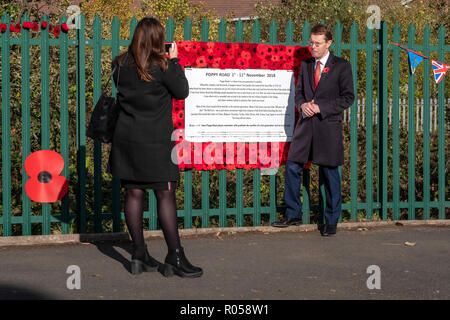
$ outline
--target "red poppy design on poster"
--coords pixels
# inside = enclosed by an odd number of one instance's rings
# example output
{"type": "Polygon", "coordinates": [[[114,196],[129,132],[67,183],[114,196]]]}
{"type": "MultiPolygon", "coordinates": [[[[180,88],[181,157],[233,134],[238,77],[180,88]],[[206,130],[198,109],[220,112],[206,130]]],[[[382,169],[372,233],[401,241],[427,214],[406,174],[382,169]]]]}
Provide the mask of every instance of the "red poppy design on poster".
{"type": "Polygon", "coordinates": [[[53,203],[63,198],[68,190],[68,182],[66,178],[60,175],[64,167],[64,161],[61,155],[55,151],[47,150],[40,150],[29,155],[25,161],[24,167],[26,172],[30,177],[25,186],[25,190],[30,199],[36,202],[47,203],[53,203]]]}
{"type": "MultiPolygon", "coordinates": [[[[253,143],[226,143],[220,144],[208,142],[200,143],[190,143],[184,139],[185,114],[184,112],[184,100],[173,100],[173,125],[177,132],[174,136],[179,165],[180,169],[187,168],[193,168],[200,170],[226,169],[231,170],[238,168],[248,169],[276,167],[286,162],[290,144],[285,142],[253,143]],[[277,159],[272,164],[271,155],[278,155],[277,159]]],[[[177,41],[179,62],[183,67],[202,68],[237,69],[260,69],[283,70],[293,70],[295,77],[295,85],[297,82],[298,71],[302,61],[311,57],[310,47],[276,45],[240,43],[177,41]]],[[[299,116],[296,109],[295,114],[295,122],[299,116]]]]}

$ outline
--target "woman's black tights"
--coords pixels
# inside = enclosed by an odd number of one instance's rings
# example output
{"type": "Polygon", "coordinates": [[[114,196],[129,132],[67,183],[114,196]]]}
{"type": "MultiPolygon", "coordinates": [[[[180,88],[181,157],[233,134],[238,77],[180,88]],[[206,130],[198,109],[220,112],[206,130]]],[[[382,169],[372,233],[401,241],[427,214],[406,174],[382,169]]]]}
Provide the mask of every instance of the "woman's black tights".
{"type": "MultiPolygon", "coordinates": [[[[175,195],[175,186],[172,186],[171,190],[155,190],[155,194],[157,199],[157,214],[167,245],[169,249],[176,249],[180,248],[180,240],[178,231],[175,195]]],[[[143,246],[145,243],[143,233],[143,202],[145,194],[145,190],[141,189],[126,189],[125,206],[125,214],[126,222],[131,238],[136,246],[143,246]]]]}

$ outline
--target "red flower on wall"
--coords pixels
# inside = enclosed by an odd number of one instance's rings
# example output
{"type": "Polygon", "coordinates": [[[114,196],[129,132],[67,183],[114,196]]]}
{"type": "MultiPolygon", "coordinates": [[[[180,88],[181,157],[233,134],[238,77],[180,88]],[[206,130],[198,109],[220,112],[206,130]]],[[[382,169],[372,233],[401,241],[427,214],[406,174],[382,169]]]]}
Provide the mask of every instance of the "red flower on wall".
{"type": "Polygon", "coordinates": [[[252,69],[258,69],[260,66],[260,60],[257,58],[251,58],[249,61],[249,68],[252,69]]]}
{"type": "Polygon", "coordinates": [[[20,23],[17,23],[14,27],[14,32],[18,32],[17,33],[21,31],[21,27],[20,23]]]}
{"type": "Polygon", "coordinates": [[[41,27],[42,29],[46,29],[48,25],[49,24],[45,21],[42,21],[41,23],[41,27]]]}
{"type": "Polygon", "coordinates": [[[0,31],[2,32],[6,32],[7,28],[7,25],[5,23],[1,23],[3,24],[0,24],[0,31]]]}
{"type": "Polygon", "coordinates": [[[241,52],[240,55],[242,59],[247,60],[251,59],[251,53],[245,50],[241,52]]]}
{"type": "Polygon", "coordinates": [[[267,49],[266,45],[260,44],[258,44],[256,48],[256,56],[261,59],[264,59],[268,53],[268,47],[267,49]]]}
{"type": "Polygon", "coordinates": [[[68,23],[63,23],[61,24],[61,28],[64,32],[68,32],[70,29],[68,25],[66,24],[68,23]]]}
{"type": "Polygon", "coordinates": [[[60,34],[60,27],[58,26],[54,26],[53,31],[53,33],[57,38],[60,34]]]}
{"type": "Polygon", "coordinates": [[[39,31],[39,25],[36,21],[34,24],[33,22],[32,29],[34,31],[39,31]]]}
{"type": "Polygon", "coordinates": [[[203,68],[207,66],[207,64],[206,60],[204,56],[199,56],[201,57],[197,58],[196,62],[196,66],[199,68],[203,68]]]}
{"type": "Polygon", "coordinates": [[[193,43],[191,47],[191,50],[190,51],[194,53],[195,53],[197,52],[199,48],[199,44],[197,43],[193,43]]]}
{"type": "Polygon", "coordinates": [[[30,177],[25,186],[25,190],[30,199],[36,202],[47,203],[56,202],[64,197],[68,190],[68,182],[66,178],[60,175],[64,167],[64,161],[61,155],[55,151],[47,150],[40,150],[29,155],[25,161],[24,167],[26,172],[30,177]]]}
{"type": "Polygon", "coordinates": [[[269,67],[269,61],[265,60],[267,59],[262,59],[260,63],[260,68],[263,69],[268,69],[269,67]]]}
{"type": "Polygon", "coordinates": [[[24,21],[26,22],[23,22],[22,27],[25,29],[31,29],[33,26],[34,25],[30,22],[28,21],[24,21]]]}
{"type": "Polygon", "coordinates": [[[236,66],[240,69],[248,69],[249,65],[248,60],[246,60],[242,58],[238,58],[236,61],[236,66]]]}
{"type": "Polygon", "coordinates": [[[280,64],[277,62],[271,61],[273,62],[269,62],[269,69],[274,70],[280,69],[280,64]]]}
{"type": "Polygon", "coordinates": [[[179,62],[180,65],[183,66],[188,66],[192,65],[192,62],[191,64],[189,58],[184,55],[180,55],[182,56],[179,56],[180,61],[179,62]]]}
{"type": "Polygon", "coordinates": [[[211,68],[220,68],[220,66],[221,58],[219,57],[215,58],[214,58],[213,62],[211,66],[213,67],[211,68]]]}
{"type": "Polygon", "coordinates": [[[183,41],[183,47],[185,51],[190,52],[190,51],[192,47],[192,42],[190,41],[183,41]]]}

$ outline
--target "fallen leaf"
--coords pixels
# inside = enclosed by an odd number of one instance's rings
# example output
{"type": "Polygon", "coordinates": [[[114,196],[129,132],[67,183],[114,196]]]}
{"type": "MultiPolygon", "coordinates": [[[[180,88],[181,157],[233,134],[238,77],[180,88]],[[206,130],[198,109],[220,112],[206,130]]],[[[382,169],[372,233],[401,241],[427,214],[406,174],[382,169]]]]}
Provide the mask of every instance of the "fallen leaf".
{"type": "Polygon", "coordinates": [[[415,243],[406,241],[404,244],[407,246],[414,246],[417,244],[415,243]]]}
{"type": "Polygon", "coordinates": [[[395,225],[398,226],[403,226],[403,224],[399,222],[396,222],[395,225]]]}

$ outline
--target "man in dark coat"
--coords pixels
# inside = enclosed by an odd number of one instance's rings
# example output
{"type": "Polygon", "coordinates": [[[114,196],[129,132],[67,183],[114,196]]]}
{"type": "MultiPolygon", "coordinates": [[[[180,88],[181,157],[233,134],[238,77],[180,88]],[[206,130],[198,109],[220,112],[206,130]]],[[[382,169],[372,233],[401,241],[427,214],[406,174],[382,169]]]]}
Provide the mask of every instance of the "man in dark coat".
{"type": "Polygon", "coordinates": [[[342,112],[354,102],[354,87],[351,66],[349,62],[330,53],[329,48],[332,42],[332,33],[323,25],[318,25],[312,28],[310,38],[310,47],[313,58],[303,61],[300,68],[298,82],[295,92],[295,104],[301,115],[294,131],[286,164],[285,183],[285,202],[287,207],[285,219],[272,224],[276,227],[284,227],[300,224],[302,207],[300,200],[301,174],[306,164],[310,161],[314,164],[318,164],[324,178],[326,196],[325,225],[320,224],[319,229],[324,237],[335,233],[341,210],[341,185],[338,167],[344,163],[343,139],[342,130],[342,112]]]}

